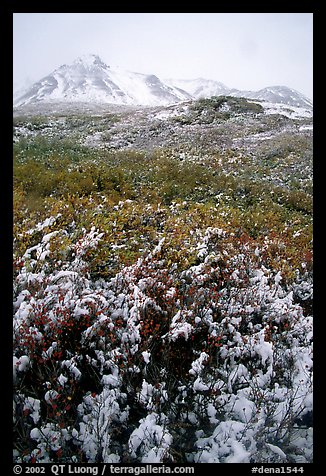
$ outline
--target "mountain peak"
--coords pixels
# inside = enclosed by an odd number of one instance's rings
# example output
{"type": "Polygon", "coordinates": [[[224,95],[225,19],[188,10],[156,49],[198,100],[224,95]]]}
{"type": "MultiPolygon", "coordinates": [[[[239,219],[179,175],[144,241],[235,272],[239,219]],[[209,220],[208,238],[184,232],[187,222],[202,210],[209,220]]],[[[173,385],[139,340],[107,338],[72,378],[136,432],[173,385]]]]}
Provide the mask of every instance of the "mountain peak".
{"type": "Polygon", "coordinates": [[[313,102],[303,94],[290,87],[286,86],[275,85],[266,87],[256,92],[249,92],[248,97],[265,101],[299,107],[306,107],[310,108],[313,107],[313,102]]]}
{"type": "Polygon", "coordinates": [[[36,83],[20,97],[15,100],[15,106],[21,106],[41,102],[82,102],[89,103],[155,106],[172,104],[192,98],[187,92],[179,90],[162,82],[157,76],[124,71],[116,68],[111,68],[104,63],[97,54],[86,54],[79,57],[71,64],[63,65],[36,83]]]}
{"type": "Polygon", "coordinates": [[[275,103],[280,103],[295,106],[312,108],[312,102],[300,93],[284,86],[277,86],[267,87],[258,91],[242,91],[235,89],[231,89],[222,83],[215,80],[200,78],[189,80],[162,80],[154,74],[144,74],[112,68],[105,64],[97,54],[90,53],[80,56],[73,63],[63,65],[34,84],[21,95],[14,95],[14,106],[22,106],[33,103],[54,101],[63,102],[109,103],[113,104],[154,106],[171,104],[198,98],[224,95],[239,96],[275,103]]]}
{"type": "Polygon", "coordinates": [[[96,67],[108,68],[108,67],[101,59],[98,55],[94,54],[84,54],[77,58],[73,63],[75,65],[81,65],[89,69],[96,67]]]}

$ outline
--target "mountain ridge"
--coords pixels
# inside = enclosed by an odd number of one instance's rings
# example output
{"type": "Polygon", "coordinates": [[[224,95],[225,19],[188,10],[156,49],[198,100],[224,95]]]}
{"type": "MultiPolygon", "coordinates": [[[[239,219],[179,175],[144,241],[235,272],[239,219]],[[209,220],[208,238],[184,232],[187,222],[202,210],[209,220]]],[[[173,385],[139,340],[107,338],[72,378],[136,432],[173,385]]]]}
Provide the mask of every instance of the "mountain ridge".
{"type": "Polygon", "coordinates": [[[90,54],[76,58],[71,64],[64,64],[33,84],[20,95],[14,94],[13,103],[15,107],[24,106],[54,101],[75,103],[79,102],[124,105],[138,105],[149,106],[168,105],[184,101],[214,96],[227,95],[246,98],[298,107],[313,108],[313,102],[301,93],[286,86],[268,86],[258,91],[244,91],[229,87],[219,81],[201,78],[191,80],[177,79],[162,79],[155,75],[122,70],[117,67],[112,67],[104,63],[98,55],[90,54]]]}

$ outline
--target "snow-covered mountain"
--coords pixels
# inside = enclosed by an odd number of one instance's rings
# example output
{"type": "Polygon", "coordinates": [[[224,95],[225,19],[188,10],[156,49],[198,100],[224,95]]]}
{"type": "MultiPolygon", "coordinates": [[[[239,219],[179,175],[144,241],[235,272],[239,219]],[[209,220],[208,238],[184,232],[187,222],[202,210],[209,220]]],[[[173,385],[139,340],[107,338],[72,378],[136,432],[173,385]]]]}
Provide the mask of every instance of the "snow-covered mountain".
{"type": "Polygon", "coordinates": [[[187,92],[194,98],[209,97],[229,94],[230,88],[220,82],[213,80],[201,78],[191,80],[175,79],[168,79],[164,81],[170,85],[181,89],[187,92]]]}
{"type": "Polygon", "coordinates": [[[286,86],[270,86],[262,89],[258,91],[248,91],[230,90],[229,95],[240,97],[240,96],[253,99],[257,99],[263,101],[271,103],[275,103],[298,107],[308,108],[312,108],[313,104],[312,101],[301,93],[293,89],[286,86]]]}
{"type": "Polygon", "coordinates": [[[15,104],[16,99],[17,99],[24,95],[32,86],[35,82],[35,78],[34,80],[29,77],[27,77],[20,81],[13,81],[13,100],[15,104]]]}
{"type": "Polygon", "coordinates": [[[63,102],[93,102],[129,105],[164,105],[191,99],[190,95],[174,86],[170,86],[161,81],[157,76],[125,71],[108,66],[96,55],[86,55],[76,59],[71,65],[63,65],[36,83],[21,96],[14,101],[14,106],[22,106],[35,103],[52,101],[63,102]]]}
{"type": "Polygon", "coordinates": [[[312,108],[312,102],[301,93],[285,86],[279,86],[267,87],[258,91],[243,91],[230,88],[218,81],[199,78],[193,80],[171,79],[163,80],[152,74],[145,74],[121,70],[107,65],[96,55],[91,54],[82,56],[69,65],[62,65],[51,73],[35,83],[21,94],[15,94],[13,99],[15,107],[51,102],[69,103],[74,102],[126,105],[140,105],[151,106],[166,105],[203,97],[226,95],[256,99],[271,103],[277,103],[297,107],[312,108]]]}
{"type": "Polygon", "coordinates": [[[208,80],[203,78],[199,78],[194,80],[178,80],[170,79],[166,82],[171,86],[181,88],[192,96],[197,99],[206,97],[206,98],[214,96],[227,95],[238,97],[243,97],[251,99],[255,99],[266,102],[275,103],[298,107],[308,108],[312,108],[313,102],[301,93],[293,89],[286,86],[269,86],[258,91],[242,90],[227,87],[226,85],[220,82],[212,80],[208,80]]]}

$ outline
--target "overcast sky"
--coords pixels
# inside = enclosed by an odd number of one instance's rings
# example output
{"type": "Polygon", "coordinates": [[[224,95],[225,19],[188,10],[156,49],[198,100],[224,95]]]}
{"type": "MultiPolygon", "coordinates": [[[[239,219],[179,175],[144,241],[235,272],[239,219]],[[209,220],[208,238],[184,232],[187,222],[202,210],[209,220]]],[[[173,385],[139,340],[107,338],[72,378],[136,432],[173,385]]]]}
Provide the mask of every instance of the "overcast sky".
{"type": "Polygon", "coordinates": [[[284,85],[294,88],[312,99],[313,89],[313,13],[14,13],[13,18],[13,49],[14,85],[39,80],[61,65],[70,63],[79,56],[89,53],[97,53],[106,64],[137,72],[155,74],[161,78],[190,79],[201,77],[221,81],[227,86],[240,89],[257,90],[267,86],[284,85]]]}

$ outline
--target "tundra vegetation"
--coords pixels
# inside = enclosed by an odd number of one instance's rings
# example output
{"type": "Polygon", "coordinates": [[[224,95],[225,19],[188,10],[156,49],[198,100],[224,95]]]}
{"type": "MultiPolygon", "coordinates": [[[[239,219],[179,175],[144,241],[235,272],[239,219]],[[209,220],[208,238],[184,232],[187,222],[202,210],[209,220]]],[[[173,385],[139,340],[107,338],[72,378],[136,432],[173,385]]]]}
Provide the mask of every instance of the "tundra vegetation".
{"type": "Polygon", "coordinates": [[[313,263],[312,240],[312,142],[311,119],[266,113],[260,104],[240,98],[221,97],[165,108],[134,109],[103,113],[56,113],[33,116],[27,114],[14,117],[14,314],[13,325],[14,353],[14,462],[70,462],[155,463],[312,462],[312,295],[313,263]]]}

